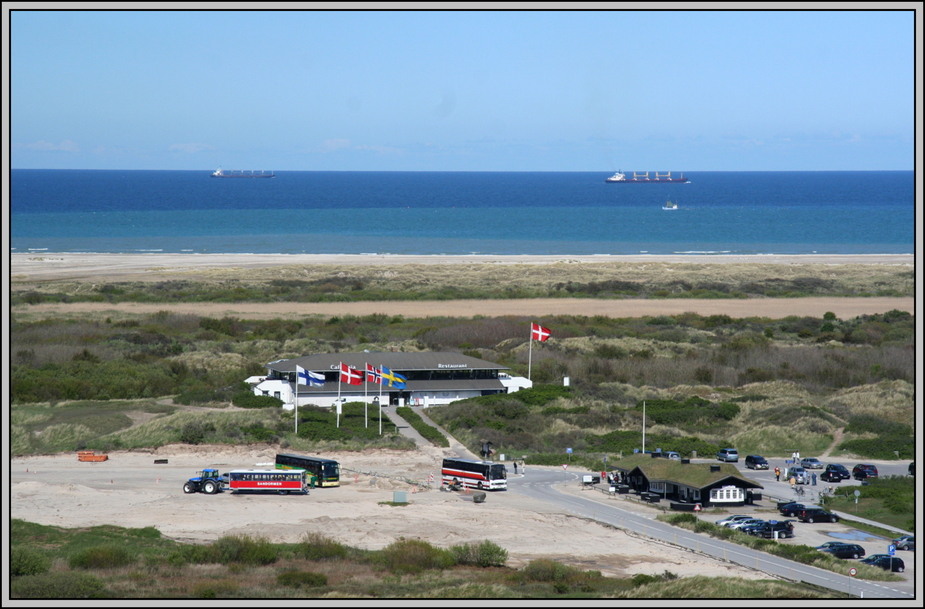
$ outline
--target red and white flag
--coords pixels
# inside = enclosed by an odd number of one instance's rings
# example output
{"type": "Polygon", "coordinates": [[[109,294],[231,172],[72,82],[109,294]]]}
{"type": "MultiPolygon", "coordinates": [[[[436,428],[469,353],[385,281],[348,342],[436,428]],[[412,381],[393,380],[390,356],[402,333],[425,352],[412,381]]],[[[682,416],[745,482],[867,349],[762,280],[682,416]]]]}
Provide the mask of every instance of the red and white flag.
{"type": "Polygon", "coordinates": [[[366,366],[366,382],[372,383],[381,384],[382,380],[380,370],[374,366],[367,363],[366,366]]]}
{"type": "Polygon", "coordinates": [[[363,381],[363,377],[360,371],[351,367],[344,363],[341,363],[340,368],[340,381],[352,385],[360,385],[363,381]]]}
{"type": "Polygon", "coordinates": [[[543,342],[549,338],[551,334],[550,330],[535,323],[532,323],[531,332],[531,339],[543,342]]]}

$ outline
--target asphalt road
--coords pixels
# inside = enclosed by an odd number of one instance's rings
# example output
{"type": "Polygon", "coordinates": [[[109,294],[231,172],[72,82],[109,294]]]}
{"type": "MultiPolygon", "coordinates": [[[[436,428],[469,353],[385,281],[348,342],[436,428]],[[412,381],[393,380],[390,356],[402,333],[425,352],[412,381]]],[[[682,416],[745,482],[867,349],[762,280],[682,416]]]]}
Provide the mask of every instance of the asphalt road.
{"type": "MultiPolygon", "coordinates": [[[[648,537],[656,541],[684,548],[765,572],[771,575],[818,586],[865,599],[915,599],[914,561],[909,560],[913,552],[898,552],[906,560],[907,570],[902,576],[904,582],[874,582],[856,579],[781,558],[736,544],[695,533],[655,520],[661,511],[653,506],[637,504],[628,498],[612,497],[591,488],[578,494],[562,490],[564,485],[579,485],[581,472],[557,471],[551,468],[528,467],[527,474],[509,477],[509,492],[521,493],[539,501],[551,503],[565,512],[597,521],[648,537]]],[[[811,529],[805,528],[800,543],[809,543],[811,529]]],[[[851,530],[849,526],[838,524],[827,528],[851,530]]],[[[774,484],[772,463],[771,484],[774,484]]],[[[886,552],[885,547],[876,552],[886,552]]]]}

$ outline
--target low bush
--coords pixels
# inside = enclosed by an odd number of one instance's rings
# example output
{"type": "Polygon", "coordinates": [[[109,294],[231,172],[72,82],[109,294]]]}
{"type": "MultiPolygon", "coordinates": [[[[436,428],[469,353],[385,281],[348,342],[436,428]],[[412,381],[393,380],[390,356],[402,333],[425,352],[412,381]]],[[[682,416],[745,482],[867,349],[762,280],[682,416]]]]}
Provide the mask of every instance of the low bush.
{"type": "Polygon", "coordinates": [[[277,583],[284,586],[296,588],[305,587],[319,587],[327,585],[327,578],[324,574],[300,571],[289,571],[277,575],[277,583]]]}
{"type": "Polygon", "coordinates": [[[453,555],[448,551],[433,546],[425,541],[401,538],[378,552],[378,560],[381,565],[388,570],[396,573],[411,574],[418,573],[425,570],[440,570],[452,567],[454,562],[453,555]]]}
{"type": "Polygon", "coordinates": [[[240,563],[252,565],[265,565],[275,563],[278,557],[276,549],[267,540],[259,538],[251,538],[247,536],[224,536],[215,541],[211,546],[215,561],[222,564],[235,563],[240,563]]]}
{"type": "Polygon", "coordinates": [[[486,540],[478,544],[466,544],[454,546],[449,549],[455,560],[456,564],[463,565],[483,567],[501,567],[506,563],[508,555],[507,551],[489,540],[486,540]]]}
{"type": "Polygon", "coordinates": [[[348,553],[348,548],[342,544],[320,534],[316,533],[307,533],[297,545],[294,550],[296,555],[305,559],[318,561],[340,559],[345,558],[348,553]]]}
{"type": "Polygon", "coordinates": [[[10,598],[17,599],[101,599],[111,597],[101,580],[92,575],[85,573],[64,571],[66,572],[52,572],[40,575],[30,575],[12,579],[10,583],[10,598]]]}
{"type": "Polygon", "coordinates": [[[125,546],[113,545],[101,545],[84,549],[72,555],[69,560],[70,568],[89,569],[102,569],[122,567],[134,563],[136,559],[125,546]]]}
{"type": "Polygon", "coordinates": [[[38,575],[48,572],[51,566],[51,559],[45,554],[39,550],[29,547],[13,546],[10,551],[10,575],[16,577],[30,575],[38,575]]]}

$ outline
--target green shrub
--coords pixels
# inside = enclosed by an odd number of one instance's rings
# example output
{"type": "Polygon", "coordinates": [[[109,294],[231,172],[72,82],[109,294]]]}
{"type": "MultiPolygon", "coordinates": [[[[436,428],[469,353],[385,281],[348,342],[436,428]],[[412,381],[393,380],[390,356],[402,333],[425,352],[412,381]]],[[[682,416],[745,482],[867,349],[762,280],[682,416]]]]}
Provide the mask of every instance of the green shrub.
{"type": "Polygon", "coordinates": [[[295,548],[296,555],[309,560],[329,560],[345,558],[348,553],[348,548],[342,544],[317,533],[307,533],[295,548]]]}
{"type": "Polygon", "coordinates": [[[401,538],[379,551],[378,558],[382,565],[391,572],[411,574],[433,569],[445,569],[453,566],[453,556],[449,551],[437,548],[424,541],[401,538]]]}
{"type": "Polygon", "coordinates": [[[527,579],[538,582],[545,582],[549,583],[564,582],[580,573],[578,569],[560,563],[549,559],[538,559],[532,561],[525,566],[523,570],[523,574],[527,579]]]}
{"type": "Polygon", "coordinates": [[[284,586],[297,588],[302,587],[318,587],[327,585],[327,578],[324,574],[299,571],[289,571],[277,575],[277,583],[284,586]]]}
{"type": "Polygon", "coordinates": [[[508,555],[507,551],[489,540],[486,540],[478,544],[466,544],[453,546],[449,549],[455,560],[456,564],[463,565],[485,567],[501,567],[506,563],[508,555]]]}
{"type": "Polygon", "coordinates": [[[102,581],[88,573],[72,572],[54,572],[38,575],[28,575],[10,580],[10,597],[16,599],[38,598],[57,599],[97,599],[110,597],[102,581]]]}
{"type": "Polygon", "coordinates": [[[37,575],[45,573],[50,569],[51,563],[51,559],[41,551],[31,547],[13,546],[10,552],[10,576],[16,576],[37,575]]]}
{"type": "Polygon", "coordinates": [[[232,403],[236,406],[243,408],[269,408],[282,406],[283,401],[278,398],[271,396],[256,395],[249,391],[245,390],[235,394],[232,399],[232,403]]]}
{"type": "Polygon", "coordinates": [[[70,557],[69,562],[70,568],[91,569],[102,569],[122,567],[134,563],[136,559],[125,546],[117,545],[100,545],[81,550],[70,557]]]}
{"type": "Polygon", "coordinates": [[[215,541],[212,546],[216,562],[223,564],[236,563],[255,565],[267,565],[275,562],[278,558],[276,549],[265,539],[254,539],[247,536],[224,536],[215,541]]]}

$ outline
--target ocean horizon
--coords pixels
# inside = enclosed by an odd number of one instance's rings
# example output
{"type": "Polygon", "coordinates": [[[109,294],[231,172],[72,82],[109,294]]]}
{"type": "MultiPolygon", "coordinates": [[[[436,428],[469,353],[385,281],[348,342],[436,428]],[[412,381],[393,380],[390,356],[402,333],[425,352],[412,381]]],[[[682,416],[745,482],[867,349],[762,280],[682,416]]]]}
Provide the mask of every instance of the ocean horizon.
{"type": "Polygon", "coordinates": [[[914,171],[672,172],[690,178],[690,183],[606,184],[610,172],[351,172],[276,171],[273,179],[215,179],[206,171],[13,169],[10,187],[11,252],[58,253],[195,253],[466,255],[684,255],[913,254],[915,250],[914,171]],[[678,209],[662,209],[670,199],[678,209]]]}

